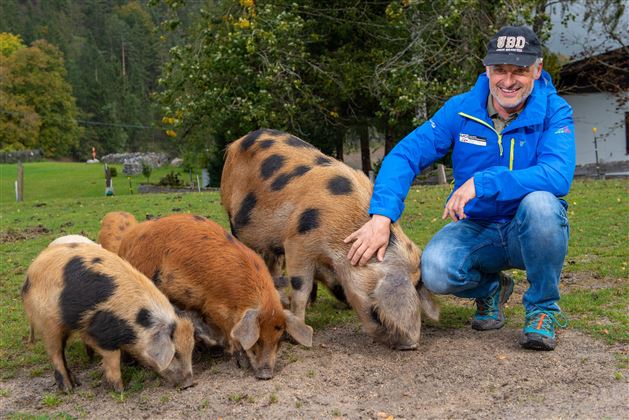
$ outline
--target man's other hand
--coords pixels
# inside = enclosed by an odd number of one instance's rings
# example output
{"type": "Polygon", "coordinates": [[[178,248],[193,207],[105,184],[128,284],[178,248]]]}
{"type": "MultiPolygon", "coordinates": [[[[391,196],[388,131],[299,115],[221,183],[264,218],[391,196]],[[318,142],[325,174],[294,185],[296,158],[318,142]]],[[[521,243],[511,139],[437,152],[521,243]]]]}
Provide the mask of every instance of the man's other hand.
{"type": "Polygon", "coordinates": [[[361,228],[354,232],[344,239],[345,244],[354,241],[347,256],[353,266],[357,264],[363,267],[376,252],[378,261],[383,261],[386,249],[389,241],[391,220],[385,216],[374,214],[368,222],[364,224],[361,228]]]}
{"type": "Polygon", "coordinates": [[[455,222],[459,220],[464,219],[467,217],[464,212],[465,205],[472,199],[476,197],[474,178],[472,177],[454,192],[446,204],[442,217],[442,219],[446,219],[448,216],[455,222]]]}

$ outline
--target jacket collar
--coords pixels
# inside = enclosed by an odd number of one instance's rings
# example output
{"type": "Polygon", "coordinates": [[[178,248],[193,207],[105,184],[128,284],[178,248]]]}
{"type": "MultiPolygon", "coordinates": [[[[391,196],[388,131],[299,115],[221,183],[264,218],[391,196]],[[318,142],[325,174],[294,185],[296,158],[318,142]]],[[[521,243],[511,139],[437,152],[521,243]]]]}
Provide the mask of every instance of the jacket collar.
{"type": "MultiPolygon", "coordinates": [[[[555,87],[553,86],[551,77],[546,71],[542,71],[541,77],[535,81],[533,90],[527,101],[525,106],[518,116],[516,120],[506,127],[504,131],[509,131],[523,126],[530,125],[543,124],[546,113],[547,103],[548,96],[556,92],[555,87]]],[[[486,122],[490,123],[490,119],[487,111],[487,98],[489,94],[489,80],[484,72],[478,78],[475,85],[465,97],[461,104],[460,111],[471,115],[486,122]]]]}

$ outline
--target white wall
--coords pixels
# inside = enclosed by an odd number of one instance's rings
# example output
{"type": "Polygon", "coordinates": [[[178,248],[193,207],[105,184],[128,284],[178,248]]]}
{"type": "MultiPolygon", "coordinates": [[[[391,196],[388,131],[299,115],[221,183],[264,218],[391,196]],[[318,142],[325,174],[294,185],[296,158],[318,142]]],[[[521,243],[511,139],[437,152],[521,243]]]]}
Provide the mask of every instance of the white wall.
{"type": "Polygon", "coordinates": [[[576,146],[576,164],[580,165],[595,162],[594,140],[592,128],[597,127],[598,158],[600,162],[629,161],[629,157],[626,153],[625,112],[629,111],[629,107],[625,105],[623,109],[617,109],[618,105],[612,94],[606,93],[590,93],[588,94],[562,95],[572,107],[574,114],[576,146]]]}

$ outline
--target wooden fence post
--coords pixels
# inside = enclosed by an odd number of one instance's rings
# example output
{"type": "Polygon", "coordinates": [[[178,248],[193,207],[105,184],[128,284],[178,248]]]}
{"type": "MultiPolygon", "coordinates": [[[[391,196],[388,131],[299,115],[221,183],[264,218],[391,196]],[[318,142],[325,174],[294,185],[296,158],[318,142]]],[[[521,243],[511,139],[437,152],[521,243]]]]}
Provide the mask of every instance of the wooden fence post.
{"type": "Polygon", "coordinates": [[[17,182],[16,201],[20,202],[24,200],[24,172],[23,165],[21,161],[18,161],[17,168],[17,182]]]}

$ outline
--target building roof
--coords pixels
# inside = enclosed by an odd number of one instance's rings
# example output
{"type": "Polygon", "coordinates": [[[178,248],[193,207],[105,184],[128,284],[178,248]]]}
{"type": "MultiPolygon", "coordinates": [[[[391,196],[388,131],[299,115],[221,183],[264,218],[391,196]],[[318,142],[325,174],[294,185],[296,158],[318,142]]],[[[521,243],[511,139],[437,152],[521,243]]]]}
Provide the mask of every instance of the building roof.
{"type": "Polygon", "coordinates": [[[619,92],[629,90],[629,47],[621,47],[604,53],[588,57],[565,64],[560,71],[559,89],[563,94],[576,93],[601,92],[619,92]]]}

